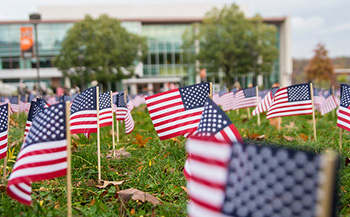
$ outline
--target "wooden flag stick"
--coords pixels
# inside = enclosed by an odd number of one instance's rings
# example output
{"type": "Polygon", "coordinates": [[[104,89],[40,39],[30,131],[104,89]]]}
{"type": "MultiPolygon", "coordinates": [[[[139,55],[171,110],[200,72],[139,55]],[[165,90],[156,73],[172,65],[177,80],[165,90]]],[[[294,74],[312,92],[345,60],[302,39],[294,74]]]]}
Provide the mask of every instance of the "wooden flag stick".
{"type": "MultiPolygon", "coordinates": [[[[113,155],[115,158],[115,143],[114,128],[114,114],[112,109],[112,137],[113,151],[113,155]]],[[[113,110],[113,102],[112,91],[110,91],[111,101],[111,106],[113,110]]]]}
{"type": "MultiPolygon", "coordinates": [[[[333,109],[332,113],[332,117],[334,120],[335,116],[336,109],[333,109]]],[[[334,98],[334,85],[332,85],[332,93],[331,93],[334,98]]]]}
{"type": "Polygon", "coordinates": [[[236,109],[236,114],[239,115],[239,109],[236,109]]]}
{"type": "MultiPolygon", "coordinates": [[[[8,143],[7,141],[7,146],[6,155],[4,159],[4,166],[3,177],[5,181],[6,178],[6,174],[7,160],[8,144],[8,143]]],[[[8,115],[7,119],[8,117],[7,130],[7,135],[9,134],[9,130],[10,118],[10,105],[12,104],[8,103],[8,114],[6,115],[8,115]]],[[[8,139],[6,140],[8,141],[8,139]]]]}
{"type": "Polygon", "coordinates": [[[210,82],[209,85],[209,96],[212,100],[213,95],[212,86],[212,82],[210,82]]]}
{"type": "Polygon", "coordinates": [[[20,108],[20,95],[18,95],[18,106],[17,119],[19,118],[20,108]]]}
{"type": "Polygon", "coordinates": [[[313,90],[313,86],[311,82],[310,85],[310,90],[312,105],[312,111],[313,123],[314,137],[315,141],[317,141],[316,132],[316,128],[315,113],[314,105],[313,90]]]}
{"type": "Polygon", "coordinates": [[[70,103],[71,102],[67,101],[65,106],[66,112],[66,129],[67,149],[67,216],[70,217],[72,216],[72,195],[71,190],[72,192],[71,175],[71,142],[70,123],[70,111],[69,107],[70,103]]]}
{"type": "MultiPolygon", "coordinates": [[[[257,108],[259,105],[259,95],[258,86],[256,86],[256,90],[257,102],[257,108]]],[[[259,127],[260,125],[260,114],[261,113],[257,112],[257,121],[259,127]]]]}
{"type": "Polygon", "coordinates": [[[282,120],[281,117],[278,117],[278,128],[277,126],[278,130],[279,132],[281,129],[281,124],[282,120]]]}
{"type": "Polygon", "coordinates": [[[248,117],[249,121],[251,118],[250,111],[249,107],[246,108],[248,117]]]}
{"type": "Polygon", "coordinates": [[[101,165],[100,148],[100,134],[99,117],[99,88],[97,85],[96,90],[96,102],[97,118],[97,144],[98,164],[98,182],[102,181],[101,180],[101,165]]]}
{"type": "Polygon", "coordinates": [[[342,147],[342,132],[343,132],[342,128],[339,128],[339,148],[341,151],[342,147]]]}

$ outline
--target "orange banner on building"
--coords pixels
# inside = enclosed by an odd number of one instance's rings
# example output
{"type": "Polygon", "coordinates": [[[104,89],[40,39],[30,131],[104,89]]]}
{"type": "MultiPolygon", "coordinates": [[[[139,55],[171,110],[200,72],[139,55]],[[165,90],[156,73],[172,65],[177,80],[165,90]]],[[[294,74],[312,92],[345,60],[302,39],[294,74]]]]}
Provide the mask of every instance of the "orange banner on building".
{"type": "Polygon", "coordinates": [[[33,32],[32,27],[21,27],[20,30],[20,42],[21,52],[22,58],[31,58],[33,55],[33,44],[34,46],[33,39],[33,32]]]}

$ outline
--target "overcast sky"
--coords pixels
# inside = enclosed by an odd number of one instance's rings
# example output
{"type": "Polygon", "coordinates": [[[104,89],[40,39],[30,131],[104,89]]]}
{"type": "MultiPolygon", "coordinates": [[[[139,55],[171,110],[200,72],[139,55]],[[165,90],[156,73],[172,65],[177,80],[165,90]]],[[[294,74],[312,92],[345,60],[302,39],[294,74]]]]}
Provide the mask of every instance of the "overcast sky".
{"type": "Polygon", "coordinates": [[[133,0],[63,0],[56,1],[39,0],[5,0],[1,2],[0,13],[0,21],[17,20],[27,20],[30,13],[35,12],[37,7],[41,5],[67,5],[71,4],[78,5],[135,4],[167,4],[206,3],[215,4],[232,3],[234,2],[243,7],[247,12],[247,16],[251,16],[258,13],[265,17],[290,15],[292,19],[292,56],[295,58],[311,58],[313,55],[313,50],[317,43],[321,42],[325,44],[331,57],[344,56],[350,56],[350,0],[255,0],[239,0],[235,1],[223,0],[133,0]]]}

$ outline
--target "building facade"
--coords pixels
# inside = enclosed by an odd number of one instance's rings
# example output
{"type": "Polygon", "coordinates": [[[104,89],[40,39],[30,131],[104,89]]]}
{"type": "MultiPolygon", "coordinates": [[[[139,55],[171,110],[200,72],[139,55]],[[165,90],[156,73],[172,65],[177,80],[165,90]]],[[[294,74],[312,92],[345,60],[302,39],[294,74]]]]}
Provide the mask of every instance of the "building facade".
{"type": "MultiPolygon", "coordinates": [[[[102,14],[117,18],[122,21],[122,25],[129,31],[147,37],[149,50],[142,63],[138,63],[135,73],[137,78],[123,80],[124,89],[126,86],[132,94],[148,91],[156,92],[166,89],[169,83],[192,84],[198,82],[199,72],[195,70],[194,64],[185,65],[183,61],[182,40],[182,34],[189,25],[202,21],[205,13],[214,7],[223,7],[223,5],[207,5],[199,4],[191,5],[125,5],[103,6],[47,6],[37,8],[42,18],[38,26],[38,34],[40,67],[43,72],[42,81],[53,87],[65,84],[62,74],[52,64],[51,59],[58,54],[67,31],[76,22],[83,19],[86,14],[96,18],[102,14]]],[[[7,83],[15,83],[21,82],[32,84],[36,79],[35,59],[25,60],[21,58],[20,45],[20,27],[33,26],[29,21],[12,21],[10,22],[0,22],[0,80],[7,83]],[[23,73],[29,75],[22,78],[23,73]]],[[[270,76],[258,78],[259,84],[268,87],[275,82],[280,82],[281,86],[290,85],[292,69],[290,21],[290,17],[275,17],[273,18],[264,18],[264,22],[276,26],[278,30],[276,36],[279,55],[273,66],[270,76]]],[[[208,81],[217,74],[219,79],[213,82],[218,84],[222,82],[223,74],[219,71],[207,72],[208,81]]],[[[244,76],[236,77],[244,88],[252,80],[252,74],[244,76]]],[[[120,83],[118,89],[122,88],[120,83]]]]}

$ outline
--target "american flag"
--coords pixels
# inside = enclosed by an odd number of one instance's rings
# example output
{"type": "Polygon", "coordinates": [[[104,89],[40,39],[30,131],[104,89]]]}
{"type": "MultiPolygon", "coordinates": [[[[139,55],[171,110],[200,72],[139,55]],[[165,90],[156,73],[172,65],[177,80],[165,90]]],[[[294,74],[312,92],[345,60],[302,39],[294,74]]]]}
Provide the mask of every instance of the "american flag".
{"type": "Polygon", "coordinates": [[[11,174],[8,180],[7,189],[7,193],[14,199],[26,205],[31,205],[31,182],[54,178],[66,175],[67,161],[66,119],[65,116],[65,107],[63,103],[59,103],[51,106],[45,109],[36,116],[24,145],[17,157],[17,160],[14,166],[11,174]]]}
{"type": "Polygon", "coordinates": [[[340,104],[338,112],[337,126],[348,131],[350,131],[350,90],[350,86],[346,84],[341,84],[340,91],[340,104]]]}
{"type": "Polygon", "coordinates": [[[116,115],[116,119],[119,120],[124,120],[126,118],[127,112],[128,110],[127,105],[125,101],[124,91],[122,92],[118,92],[115,96],[116,102],[115,100],[116,109],[115,111],[116,115]]]}
{"type": "Polygon", "coordinates": [[[37,98],[37,103],[38,103],[40,107],[45,108],[49,107],[51,105],[43,99],[41,98],[37,98]]]}
{"type": "MultiPolygon", "coordinates": [[[[26,138],[28,133],[29,132],[33,121],[37,114],[41,112],[44,109],[43,104],[37,101],[32,101],[31,104],[27,119],[25,130],[24,137],[24,142],[26,138]]],[[[22,146],[22,148],[24,144],[23,142],[22,146]]]]}
{"type": "Polygon", "coordinates": [[[253,110],[252,115],[254,116],[258,113],[262,113],[268,110],[268,109],[273,101],[274,97],[276,93],[279,88],[280,87],[275,87],[271,89],[271,91],[266,94],[262,101],[260,101],[259,105],[253,110]]]}
{"type": "Polygon", "coordinates": [[[326,195],[323,189],[327,184],[334,193],[336,176],[328,176],[325,167],[331,164],[331,170],[335,173],[337,159],[328,161],[326,157],[317,154],[259,145],[251,144],[231,143],[205,138],[190,138],[186,143],[187,151],[198,156],[190,162],[193,164],[192,177],[187,186],[190,198],[188,206],[188,215],[192,217],[213,216],[260,216],[264,217],[277,216],[303,216],[308,217],[317,216],[316,213],[326,212],[321,201],[329,198],[331,210],[334,195],[326,195]],[[329,180],[334,182],[331,186],[329,180]]]}
{"type": "Polygon", "coordinates": [[[163,140],[167,139],[195,131],[199,123],[204,107],[206,100],[210,93],[210,83],[206,82],[180,88],[149,96],[145,98],[149,113],[156,131],[160,139],[163,140]]]}
{"type": "Polygon", "coordinates": [[[71,107],[70,124],[71,134],[86,133],[97,133],[97,96],[96,87],[92,87],[85,90],[75,97],[72,103],[71,107]]]}
{"type": "Polygon", "coordinates": [[[18,103],[18,96],[10,96],[12,97],[5,98],[5,102],[8,103],[10,103],[10,108],[12,113],[16,113],[20,112],[20,105],[18,103]]]}
{"type": "Polygon", "coordinates": [[[337,108],[338,106],[335,98],[332,93],[332,89],[329,89],[324,101],[320,108],[321,115],[324,115],[337,108]]]}
{"type": "Polygon", "coordinates": [[[305,115],[312,114],[313,110],[312,109],[312,102],[311,97],[310,84],[300,84],[296,85],[293,85],[279,89],[276,93],[273,101],[268,111],[267,115],[267,119],[275,117],[291,116],[298,115],[305,115]]]}
{"type": "Polygon", "coordinates": [[[7,151],[8,133],[8,104],[4,104],[0,106],[0,159],[5,158],[7,155],[7,151]]]}
{"type": "Polygon", "coordinates": [[[66,95],[62,95],[61,97],[60,95],[59,101],[61,102],[72,101],[70,96],[66,95]]]}
{"type": "Polygon", "coordinates": [[[320,111],[321,111],[321,107],[325,100],[325,98],[322,93],[322,91],[316,88],[313,88],[313,92],[314,106],[315,110],[320,111]]]}
{"type": "Polygon", "coordinates": [[[145,97],[144,96],[136,95],[132,101],[134,106],[137,107],[138,107],[142,104],[145,104],[145,99],[144,99],[145,97]]]}
{"type": "Polygon", "coordinates": [[[110,90],[99,95],[99,123],[100,127],[103,127],[112,125],[113,121],[113,115],[111,101],[111,95],[110,90]]]}
{"type": "MultiPolygon", "coordinates": [[[[191,136],[200,137],[206,137],[208,138],[213,137],[218,140],[228,142],[228,143],[233,142],[243,142],[241,136],[236,128],[228,117],[223,110],[220,109],[218,105],[217,105],[208,97],[204,107],[200,122],[197,129],[191,136]]],[[[197,159],[197,155],[192,155],[189,151],[189,156],[185,164],[184,173],[187,179],[191,179],[191,163],[190,163],[193,158],[197,159]]]]}
{"type": "Polygon", "coordinates": [[[125,133],[127,134],[131,133],[134,129],[134,121],[132,117],[131,112],[132,111],[128,110],[124,121],[125,121],[125,133]]]}
{"type": "Polygon", "coordinates": [[[222,106],[222,108],[224,111],[228,111],[233,109],[234,107],[234,97],[235,97],[233,92],[229,92],[224,94],[220,97],[220,102],[222,106]]]}
{"type": "Polygon", "coordinates": [[[257,106],[258,102],[257,104],[258,97],[256,94],[256,87],[250,87],[252,88],[247,88],[239,90],[235,95],[234,107],[233,110],[244,108],[252,107],[257,106]]]}

